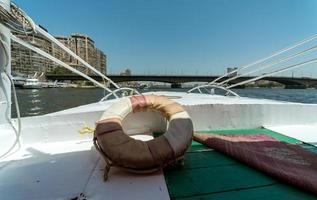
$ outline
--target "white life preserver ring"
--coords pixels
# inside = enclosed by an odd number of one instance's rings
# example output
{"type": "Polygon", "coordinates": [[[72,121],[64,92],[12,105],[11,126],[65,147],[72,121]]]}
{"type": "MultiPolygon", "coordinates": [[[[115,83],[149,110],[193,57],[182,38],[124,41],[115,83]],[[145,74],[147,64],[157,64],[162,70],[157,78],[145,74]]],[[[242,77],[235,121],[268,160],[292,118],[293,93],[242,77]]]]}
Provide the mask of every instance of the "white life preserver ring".
{"type": "Polygon", "coordinates": [[[173,162],[183,157],[187,149],[190,145],[193,137],[193,125],[189,116],[182,106],[166,97],[153,95],[141,96],[133,96],[122,99],[111,106],[105,111],[100,119],[96,124],[96,128],[94,134],[94,142],[96,147],[104,157],[106,160],[107,164],[120,167],[138,172],[146,172],[160,169],[173,162]],[[124,133],[122,126],[122,121],[129,113],[133,112],[148,111],[148,110],[160,112],[169,122],[167,131],[162,135],[149,141],[136,140],[124,133]]]}

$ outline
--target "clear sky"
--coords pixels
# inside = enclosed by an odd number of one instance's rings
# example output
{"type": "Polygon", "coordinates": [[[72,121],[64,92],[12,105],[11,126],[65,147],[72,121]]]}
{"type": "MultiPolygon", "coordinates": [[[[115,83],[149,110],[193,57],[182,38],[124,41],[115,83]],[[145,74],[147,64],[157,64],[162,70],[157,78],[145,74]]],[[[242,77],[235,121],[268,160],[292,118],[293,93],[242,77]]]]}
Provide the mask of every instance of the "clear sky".
{"type": "MultiPolygon", "coordinates": [[[[104,51],[108,58],[108,73],[117,73],[127,67],[131,69],[133,74],[196,74],[200,75],[219,74],[224,73],[226,67],[239,66],[243,65],[265,56],[276,50],[280,49],[300,40],[317,33],[317,0],[154,0],[36,0],[15,0],[38,24],[44,25],[52,35],[67,35],[78,32],[89,35],[96,43],[97,47],[104,51]]],[[[304,75],[317,77],[317,64],[294,72],[298,76],[304,75]]]]}

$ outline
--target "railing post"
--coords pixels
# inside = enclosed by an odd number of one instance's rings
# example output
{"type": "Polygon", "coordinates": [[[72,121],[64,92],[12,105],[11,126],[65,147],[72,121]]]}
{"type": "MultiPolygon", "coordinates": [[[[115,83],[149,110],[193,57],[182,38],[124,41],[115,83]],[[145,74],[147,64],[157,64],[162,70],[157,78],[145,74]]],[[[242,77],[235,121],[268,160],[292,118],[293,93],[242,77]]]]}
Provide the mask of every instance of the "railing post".
{"type": "MultiPolygon", "coordinates": [[[[2,42],[1,41],[0,48],[0,101],[0,124],[3,124],[9,122],[8,120],[11,118],[11,84],[10,80],[7,76],[6,73],[10,75],[11,73],[11,49],[10,30],[0,23],[0,38],[2,42]]],[[[2,6],[8,10],[10,10],[10,0],[0,0],[0,5],[2,6]]]]}

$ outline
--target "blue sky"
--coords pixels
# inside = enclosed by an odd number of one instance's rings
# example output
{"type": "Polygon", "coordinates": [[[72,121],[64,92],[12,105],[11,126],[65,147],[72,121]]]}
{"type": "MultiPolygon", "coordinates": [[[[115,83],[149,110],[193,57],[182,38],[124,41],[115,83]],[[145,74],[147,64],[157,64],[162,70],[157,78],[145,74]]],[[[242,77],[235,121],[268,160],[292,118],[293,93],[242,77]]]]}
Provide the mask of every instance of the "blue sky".
{"type": "MultiPolygon", "coordinates": [[[[92,1],[80,0],[17,0],[16,3],[20,6],[39,24],[44,25],[52,35],[67,35],[78,32],[89,35],[96,43],[97,47],[103,50],[108,55],[108,73],[117,73],[127,67],[131,69],[134,74],[193,74],[204,75],[224,73],[226,67],[239,66],[263,57],[274,51],[317,33],[317,0],[311,0],[179,0],[96,0],[92,1]]],[[[298,76],[317,76],[317,65],[309,66],[294,72],[298,76]]]]}

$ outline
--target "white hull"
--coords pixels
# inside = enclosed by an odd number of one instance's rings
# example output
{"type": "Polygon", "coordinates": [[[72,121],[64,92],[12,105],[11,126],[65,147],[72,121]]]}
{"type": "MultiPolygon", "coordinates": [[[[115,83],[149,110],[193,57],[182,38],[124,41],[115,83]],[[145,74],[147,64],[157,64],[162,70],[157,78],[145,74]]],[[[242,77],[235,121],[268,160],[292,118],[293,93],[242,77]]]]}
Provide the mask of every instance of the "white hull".
{"type": "Polygon", "coordinates": [[[23,86],[24,89],[37,89],[42,88],[42,84],[37,80],[39,79],[26,79],[26,81],[24,85],[23,86]]]}
{"type": "Polygon", "coordinates": [[[39,89],[43,87],[39,85],[38,85],[23,85],[22,87],[25,89],[39,89]]]}

